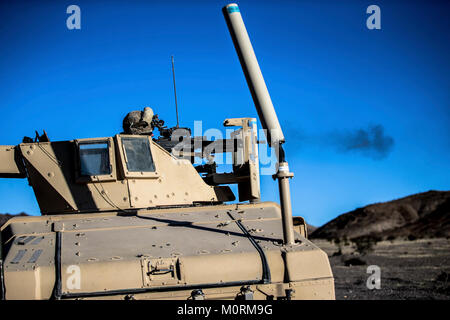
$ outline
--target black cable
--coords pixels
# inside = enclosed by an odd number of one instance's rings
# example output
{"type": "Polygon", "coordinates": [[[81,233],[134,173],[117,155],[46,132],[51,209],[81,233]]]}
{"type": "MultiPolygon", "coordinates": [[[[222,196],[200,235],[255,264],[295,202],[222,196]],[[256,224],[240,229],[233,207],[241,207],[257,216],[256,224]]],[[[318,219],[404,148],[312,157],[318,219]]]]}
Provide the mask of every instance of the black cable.
{"type": "Polygon", "coordinates": [[[5,300],[6,298],[6,294],[4,282],[3,257],[3,245],[1,233],[0,231],[0,300],[5,300]]]}
{"type": "Polygon", "coordinates": [[[62,236],[60,231],[56,232],[55,254],[55,285],[53,293],[53,298],[57,300],[61,299],[62,292],[61,294],[62,289],[61,280],[61,246],[62,236]]]}
{"type": "Polygon", "coordinates": [[[253,237],[247,230],[243,224],[238,220],[236,220],[228,211],[228,214],[232,220],[236,222],[236,223],[242,231],[248,238],[249,240],[258,252],[260,256],[262,262],[263,274],[263,283],[266,284],[271,282],[271,278],[270,269],[268,264],[267,259],[263,250],[253,237]]]}
{"type": "Polygon", "coordinates": [[[252,280],[248,281],[237,281],[231,282],[213,283],[199,284],[183,286],[164,286],[145,288],[123,289],[114,290],[106,291],[88,292],[66,293],[62,294],[61,298],[70,298],[70,299],[86,297],[99,297],[103,296],[124,295],[136,294],[150,292],[180,291],[187,290],[197,289],[214,288],[219,288],[237,286],[257,284],[259,283],[259,281],[252,280]]]}

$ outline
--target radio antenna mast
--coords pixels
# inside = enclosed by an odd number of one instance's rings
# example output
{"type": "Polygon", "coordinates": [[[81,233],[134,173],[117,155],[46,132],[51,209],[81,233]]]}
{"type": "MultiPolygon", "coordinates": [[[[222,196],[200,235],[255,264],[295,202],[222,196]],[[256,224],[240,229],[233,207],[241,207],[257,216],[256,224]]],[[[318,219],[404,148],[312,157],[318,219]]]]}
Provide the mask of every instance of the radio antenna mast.
{"type": "Polygon", "coordinates": [[[179,118],[178,114],[177,97],[176,90],[175,73],[174,64],[174,60],[173,56],[171,56],[172,68],[173,79],[174,89],[175,103],[176,109],[176,113],[177,123],[176,127],[179,128],[179,118]]]}

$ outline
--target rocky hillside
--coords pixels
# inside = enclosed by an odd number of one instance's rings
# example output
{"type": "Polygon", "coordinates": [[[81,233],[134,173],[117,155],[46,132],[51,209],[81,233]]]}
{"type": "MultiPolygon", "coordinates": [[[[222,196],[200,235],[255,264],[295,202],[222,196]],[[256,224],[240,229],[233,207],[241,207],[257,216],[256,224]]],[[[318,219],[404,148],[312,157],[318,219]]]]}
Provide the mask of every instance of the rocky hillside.
{"type": "Polygon", "coordinates": [[[307,228],[307,233],[309,234],[311,234],[318,228],[314,226],[309,224],[306,224],[307,228]]]}
{"type": "Polygon", "coordinates": [[[0,227],[11,218],[15,217],[16,216],[27,216],[28,214],[27,214],[23,212],[20,213],[15,215],[7,214],[9,213],[3,214],[0,213],[0,227]]]}
{"type": "Polygon", "coordinates": [[[430,237],[443,237],[450,236],[450,191],[430,191],[422,193],[416,194],[388,202],[372,204],[341,215],[314,231],[310,236],[317,239],[329,239],[346,238],[350,239],[365,236],[374,236],[382,238],[408,236],[417,238],[430,237]]]}

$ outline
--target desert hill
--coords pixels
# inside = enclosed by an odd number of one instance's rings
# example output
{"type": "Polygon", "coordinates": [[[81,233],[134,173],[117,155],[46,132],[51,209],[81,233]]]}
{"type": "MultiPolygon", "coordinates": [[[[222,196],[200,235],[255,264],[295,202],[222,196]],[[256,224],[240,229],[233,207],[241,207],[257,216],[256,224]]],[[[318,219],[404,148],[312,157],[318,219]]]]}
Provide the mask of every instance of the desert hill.
{"type": "Polygon", "coordinates": [[[412,195],[399,199],[387,202],[372,204],[341,215],[322,226],[310,234],[311,238],[322,239],[341,239],[346,238],[350,239],[365,236],[374,236],[382,238],[408,236],[417,238],[432,237],[445,237],[450,236],[450,191],[429,191],[412,195]]]}
{"type": "Polygon", "coordinates": [[[311,225],[307,223],[306,222],[307,230],[308,234],[312,234],[317,228],[316,226],[311,225]]]}
{"type": "Polygon", "coordinates": [[[14,215],[12,215],[8,213],[2,214],[0,212],[0,227],[5,223],[11,218],[12,218],[16,216],[27,216],[29,215],[21,211],[21,213],[14,215]]]}

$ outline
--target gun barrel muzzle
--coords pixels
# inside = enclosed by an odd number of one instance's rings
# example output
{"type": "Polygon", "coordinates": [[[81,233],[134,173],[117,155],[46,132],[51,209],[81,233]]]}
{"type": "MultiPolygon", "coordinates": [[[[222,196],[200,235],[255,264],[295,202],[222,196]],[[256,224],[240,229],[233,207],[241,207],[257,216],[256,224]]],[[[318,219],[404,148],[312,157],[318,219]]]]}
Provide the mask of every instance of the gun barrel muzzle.
{"type": "Polygon", "coordinates": [[[266,132],[266,137],[270,146],[283,143],[285,139],[280,125],[270,96],[261,71],[250,40],[239,9],[237,4],[232,3],[225,6],[222,10],[243,70],[256,108],[262,125],[266,132]]]}

